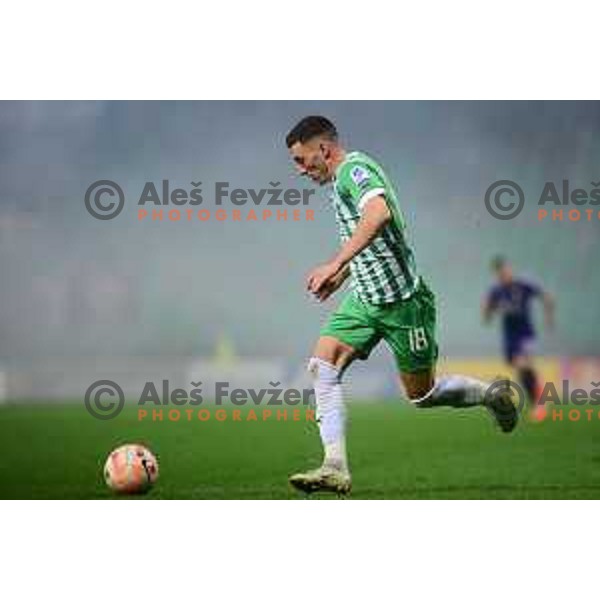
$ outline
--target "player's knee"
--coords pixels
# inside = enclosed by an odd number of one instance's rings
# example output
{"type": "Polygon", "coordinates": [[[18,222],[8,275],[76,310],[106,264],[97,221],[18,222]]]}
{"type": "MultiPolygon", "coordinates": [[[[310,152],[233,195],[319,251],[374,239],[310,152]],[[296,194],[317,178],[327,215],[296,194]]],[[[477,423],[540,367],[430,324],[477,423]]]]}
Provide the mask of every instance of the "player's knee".
{"type": "Polygon", "coordinates": [[[406,395],[411,402],[419,402],[428,396],[433,390],[435,382],[435,376],[433,370],[426,370],[415,373],[403,373],[401,376],[403,386],[406,395]]]}
{"type": "Polygon", "coordinates": [[[510,361],[511,365],[514,369],[519,370],[523,368],[526,364],[526,362],[525,357],[521,356],[515,356],[510,361]]]}
{"type": "Polygon", "coordinates": [[[347,368],[352,361],[355,354],[354,348],[332,337],[322,335],[319,339],[313,352],[313,357],[320,359],[330,364],[341,372],[347,368]]]}
{"type": "Polygon", "coordinates": [[[411,390],[407,390],[407,395],[409,400],[411,404],[417,408],[426,408],[430,406],[433,393],[434,393],[434,386],[432,385],[428,387],[415,388],[411,390]]]}
{"type": "Polygon", "coordinates": [[[421,390],[414,390],[407,394],[408,398],[411,402],[418,402],[426,398],[431,394],[432,388],[426,390],[425,389],[421,390]]]}
{"type": "Polygon", "coordinates": [[[341,375],[340,370],[330,362],[319,357],[314,356],[309,359],[307,369],[311,376],[314,382],[319,382],[331,384],[339,383],[341,375]]]}

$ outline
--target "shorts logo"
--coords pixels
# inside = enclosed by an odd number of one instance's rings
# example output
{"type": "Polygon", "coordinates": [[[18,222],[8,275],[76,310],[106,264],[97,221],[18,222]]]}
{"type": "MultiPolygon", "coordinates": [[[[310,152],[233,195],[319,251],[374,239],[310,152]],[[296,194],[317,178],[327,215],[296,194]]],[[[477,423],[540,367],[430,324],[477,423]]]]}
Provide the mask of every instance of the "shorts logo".
{"type": "Polygon", "coordinates": [[[351,172],[351,178],[356,185],[360,186],[363,182],[368,181],[369,177],[368,171],[358,165],[357,167],[353,168],[351,172]]]}

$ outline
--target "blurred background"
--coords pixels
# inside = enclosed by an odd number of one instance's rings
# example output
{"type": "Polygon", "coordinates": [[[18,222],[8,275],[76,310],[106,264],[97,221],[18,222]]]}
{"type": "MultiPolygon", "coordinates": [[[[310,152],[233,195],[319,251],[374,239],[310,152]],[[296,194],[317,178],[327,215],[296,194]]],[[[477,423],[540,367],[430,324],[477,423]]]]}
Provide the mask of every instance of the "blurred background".
{"type": "MultiPolygon", "coordinates": [[[[600,103],[591,102],[262,102],[0,102],[0,398],[6,401],[21,399],[81,399],[88,385],[99,378],[114,379],[133,394],[141,381],[236,376],[243,385],[263,387],[274,377],[291,384],[300,378],[321,323],[339,299],[320,307],[303,291],[306,271],[332,256],[338,244],[333,212],[324,188],[310,198],[315,221],[138,221],[136,201],[147,181],[190,189],[190,181],[202,181],[203,208],[214,211],[214,183],[227,180],[232,188],[269,188],[269,182],[281,182],[281,188],[306,186],[295,175],[285,147],[285,134],[303,116],[320,113],[334,120],[348,149],[364,150],[380,160],[396,183],[420,270],[438,295],[442,366],[491,376],[501,369],[499,327],[482,327],[479,303],[492,282],[488,261],[499,252],[513,262],[516,272],[535,279],[554,295],[557,303],[556,331],[545,334],[542,324],[538,350],[546,377],[556,379],[564,375],[586,382],[598,371],[600,306],[600,218],[578,222],[537,220],[537,200],[547,180],[560,186],[563,179],[589,191],[600,178],[600,103]],[[87,187],[100,178],[116,181],[126,194],[125,210],[112,221],[95,220],[83,206],[87,187]],[[483,200],[487,186],[503,178],[520,184],[526,196],[525,210],[514,220],[498,221],[487,212],[483,200]]],[[[354,397],[396,396],[397,392],[392,358],[383,346],[368,365],[359,365],[350,373],[354,397]]]]}

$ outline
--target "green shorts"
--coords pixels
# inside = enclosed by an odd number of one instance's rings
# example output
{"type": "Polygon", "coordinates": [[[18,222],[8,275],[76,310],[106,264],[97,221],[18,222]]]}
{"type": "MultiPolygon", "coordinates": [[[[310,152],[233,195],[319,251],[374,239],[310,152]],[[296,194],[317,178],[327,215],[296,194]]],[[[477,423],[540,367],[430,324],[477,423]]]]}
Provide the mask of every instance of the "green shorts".
{"type": "Polygon", "coordinates": [[[359,358],[366,359],[374,347],[383,339],[393,352],[398,368],[402,372],[413,373],[433,368],[437,362],[438,350],[436,338],[436,316],[435,295],[422,280],[417,290],[410,299],[382,305],[375,305],[364,302],[353,292],[348,293],[321,330],[320,335],[333,337],[354,348],[358,353],[359,358]]]}

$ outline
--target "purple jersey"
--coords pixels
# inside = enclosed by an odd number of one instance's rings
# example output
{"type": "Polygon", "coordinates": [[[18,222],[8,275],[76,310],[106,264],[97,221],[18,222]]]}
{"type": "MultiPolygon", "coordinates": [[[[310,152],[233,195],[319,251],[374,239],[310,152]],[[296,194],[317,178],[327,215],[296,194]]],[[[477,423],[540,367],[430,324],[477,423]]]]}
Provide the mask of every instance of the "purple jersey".
{"type": "Polygon", "coordinates": [[[499,313],[502,319],[502,325],[505,343],[510,344],[514,341],[526,338],[533,338],[535,334],[531,313],[531,300],[541,294],[541,288],[535,284],[521,279],[516,279],[508,284],[498,284],[492,287],[487,298],[491,309],[499,313]]]}

